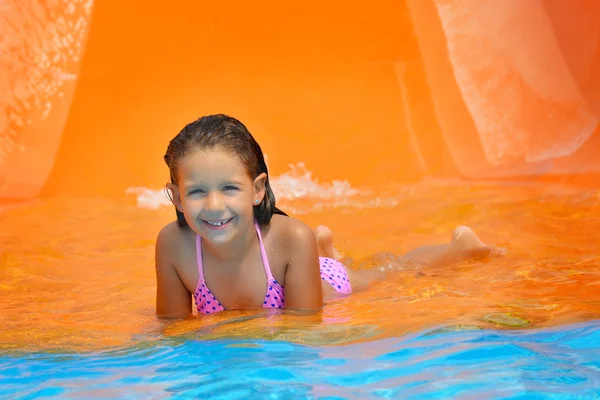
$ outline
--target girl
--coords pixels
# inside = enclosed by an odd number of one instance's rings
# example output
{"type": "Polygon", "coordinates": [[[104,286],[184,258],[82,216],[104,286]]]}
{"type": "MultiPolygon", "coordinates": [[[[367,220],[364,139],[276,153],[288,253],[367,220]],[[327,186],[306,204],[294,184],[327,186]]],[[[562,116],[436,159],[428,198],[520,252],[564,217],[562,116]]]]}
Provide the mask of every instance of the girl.
{"type": "MultiPolygon", "coordinates": [[[[322,308],[324,295],[348,295],[380,272],[347,270],[335,257],[330,230],[320,226],[314,232],[302,222],[287,215],[275,207],[275,198],[270,186],[268,173],[261,148],[241,121],[225,115],[204,116],[189,124],[170,142],[164,158],[170,170],[171,181],[167,186],[170,197],[176,208],[177,220],[165,226],[158,235],[156,249],[157,296],[156,313],[160,318],[185,318],[192,313],[191,293],[196,311],[201,314],[210,314],[229,309],[282,308],[313,310],[322,308]]],[[[403,257],[422,265],[436,265],[494,253],[495,248],[483,244],[468,227],[458,227],[454,233],[451,244],[419,248],[403,257]]]]}

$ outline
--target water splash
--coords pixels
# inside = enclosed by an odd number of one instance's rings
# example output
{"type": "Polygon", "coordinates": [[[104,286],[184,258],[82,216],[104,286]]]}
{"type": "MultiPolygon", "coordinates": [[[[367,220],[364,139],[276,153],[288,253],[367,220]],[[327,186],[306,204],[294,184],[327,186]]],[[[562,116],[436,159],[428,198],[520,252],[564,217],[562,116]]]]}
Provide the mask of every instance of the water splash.
{"type": "Polygon", "coordinates": [[[368,194],[368,192],[352,188],[349,182],[345,180],[343,181],[335,180],[330,183],[319,183],[318,179],[312,177],[312,172],[306,168],[304,163],[289,164],[290,170],[277,177],[271,180],[271,186],[278,200],[291,200],[308,198],[313,199],[333,199],[341,197],[347,197],[368,194]]]}
{"type": "Polygon", "coordinates": [[[172,206],[172,203],[163,189],[157,190],[152,189],[143,187],[131,187],[126,190],[126,195],[131,196],[131,195],[136,196],[137,206],[141,208],[154,209],[158,209],[164,206],[172,206]]]}

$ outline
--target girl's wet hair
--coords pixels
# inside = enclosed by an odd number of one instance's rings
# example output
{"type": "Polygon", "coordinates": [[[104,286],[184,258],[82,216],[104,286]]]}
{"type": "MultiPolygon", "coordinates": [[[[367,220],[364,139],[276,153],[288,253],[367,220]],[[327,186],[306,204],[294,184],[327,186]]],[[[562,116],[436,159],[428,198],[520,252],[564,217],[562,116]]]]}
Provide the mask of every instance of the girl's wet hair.
{"type": "MultiPolygon", "coordinates": [[[[276,200],[270,185],[268,171],[261,148],[245,126],[238,119],[222,114],[203,116],[185,126],[169,143],[164,159],[170,170],[170,179],[173,184],[178,184],[178,161],[194,151],[216,149],[227,151],[238,156],[245,166],[248,174],[253,180],[264,172],[267,176],[265,183],[266,191],[263,201],[258,205],[254,206],[254,216],[259,224],[268,224],[273,214],[287,215],[275,207],[276,200]]],[[[179,227],[189,227],[182,212],[176,209],[177,220],[179,227]]]]}

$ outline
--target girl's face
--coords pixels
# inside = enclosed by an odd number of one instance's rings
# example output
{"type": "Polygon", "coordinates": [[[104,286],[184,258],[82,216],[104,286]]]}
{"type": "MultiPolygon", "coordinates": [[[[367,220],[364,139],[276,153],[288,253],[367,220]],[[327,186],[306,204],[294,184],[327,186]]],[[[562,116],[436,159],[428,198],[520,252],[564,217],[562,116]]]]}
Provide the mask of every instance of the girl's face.
{"type": "Polygon", "coordinates": [[[218,149],[195,151],[180,160],[178,168],[178,189],[174,199],[177,206],[182,208],[187,222],[193,230],[207,240],[213,243],[226,243],[252,226],[254,222],[253,207],[261,202],[265,194],[265,186],[266,174],[262,174],[255,179],[251,179],[244,165],[237,155],[218,149]]]}

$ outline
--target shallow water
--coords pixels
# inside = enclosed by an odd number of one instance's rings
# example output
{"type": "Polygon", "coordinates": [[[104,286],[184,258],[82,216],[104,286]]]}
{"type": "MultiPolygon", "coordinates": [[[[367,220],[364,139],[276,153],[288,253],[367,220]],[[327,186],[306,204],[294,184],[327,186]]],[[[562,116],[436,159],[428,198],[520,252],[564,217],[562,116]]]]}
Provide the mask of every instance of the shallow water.
{"type": "Polygon", "coordinates": [[[130,347],[98,352],[61,354],[43,353],[14,353],[0,356],[0,397],[21,398],[49,397],[110,398],[225,398],[229,399],[296,398],[347,399],[376,398],[433,399],[442,398],[528,398],[592,399],[600,397],[600,325],[597,321],[543,330],[507,331],[436,329],[409,335],[340,346],[310,346],[281,341],[220,339],[207,341],[200,335],[190,335],[186,338],[172,338],[155,342],[142,341],[130,347]]]}
{"type": "Polygon", "coordinates": [[[324,223],[332,228],[337,248],[354,259],[353,268],[374,268],[377,252],[403,253],[419,245],[446,242],[455,225],[471,225],[483,240],[509,249],[507,257],[446,267],[403,270],[392,273],[386,281],[373,284],[369,289],[326,305],[318,316],[302,316],[256,312],[231,312],[172,323],[158,322],[154,316],[154,239],[161,226],[173,219],[172,207],[149,209],[137,207],[135,198],[99,199],[55,198],[0,210],[0,293],[2,300],[0,344],[3,357],[0,365],[7,387],[32,394],[37,390],[90,390],[96,386],[101,397],[123,385],[133,385],[139,393],[182,393],[198,395],[203,391],[231,390],[246,382],[256,382],[239,392],[241,397],[268,392],[269,380],[281,382],[281,394],[358,397],[366,394],[397,397],[397,390],[421,396],[465,391],[477,397],[516,396],[522,391],[558,387],[591,395],[598,384],[600,297],[600,241],[598,237],[600,192],[596,190],[537,185],[488,186],[446,182],[432,182],[411,186],[378,187],[352,195],[321,199],[313,197],[283,199],[279,205],[313,226],[324,223]],[[265,381],[238,363],[249,351],[255,359],[257,372],[276,362],[284,368],[265,381]],[[220,369],[224,361],[237,375],[213,375],[207,362],[220,369]],[[438,327],[469,332],[422,336],[438,327]],[[400,350],[418,338],[417,350],[400,350]],[[33,379],[41,368],[49,370],[40,381],[33,379]],[[199,386],[191,384],[209,376],[211,382],[199,386]],[[153,373],[139,375],[144,368],[153,368],[153,373]],[[532,376],[547,376],[535,383],[532,376]]]}

